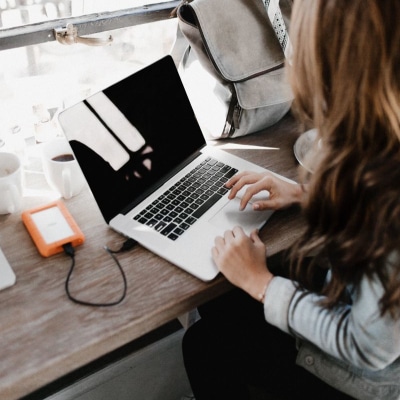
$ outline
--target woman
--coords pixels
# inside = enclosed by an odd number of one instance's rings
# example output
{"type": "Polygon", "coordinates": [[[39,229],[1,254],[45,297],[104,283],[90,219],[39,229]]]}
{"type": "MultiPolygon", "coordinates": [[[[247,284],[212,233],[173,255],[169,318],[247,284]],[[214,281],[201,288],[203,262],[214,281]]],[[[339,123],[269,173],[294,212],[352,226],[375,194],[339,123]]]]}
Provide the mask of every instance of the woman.
{"type": "Polygon", "coordinates": [[[271,175],[242,172],[229,181],[231,200],[244,185],[247,191],[241,202],[242,208],[260,190],[270,191],[269,200],[253,204],[256,209],[281,209],[296,204],[301,205],[307,224],[305,232],[291,250],[289,270],[274,267],[271,259],[265,260],[265,248],[256,231],[248,237],[239,226],[215,239],[212,256],[220,271],[238,288],[198,309],[202,318],[185,332],[183,347],[185,366],[196,400],[229,399],[249,399],[254,390],[275,394],[280,399],[308,398],[315,399],[400,399],[400,351],[400,49],[400,2],[396,0],[303,0],[294,2],[291,31],[294,52],[289,72],[295,98],[294,110],[304,123],[317,129],[322,144],[314,174],[300,178],[303,184],[291,185],[271,175]]]}

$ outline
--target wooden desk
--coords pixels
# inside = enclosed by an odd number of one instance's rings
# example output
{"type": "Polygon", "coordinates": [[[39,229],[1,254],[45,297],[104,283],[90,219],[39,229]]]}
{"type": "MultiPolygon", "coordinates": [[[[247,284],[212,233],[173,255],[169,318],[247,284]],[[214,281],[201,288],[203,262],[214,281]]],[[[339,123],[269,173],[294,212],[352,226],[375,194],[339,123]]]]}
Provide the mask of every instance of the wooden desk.
{"type": "MultiPolygon", "coordinates": [[[[0,216],[0,244],[17,277],[17,284],[0,292],[0,334],[1,350],[0,373],[0,399],[5,400],[18,399],[163,325],[230,288],[230,284],[221,275],[209,283],[202,282],[139,246],[118,256],[126,274],[128,283],[127,297],[121,304],[114,307],[96,308],[78,305],[67,299],[64,286],[71,260],[63,253],[46,259],[39,255],[22,223],[19,214],[0,216]]],[[[122,281],[117,268],[111,258],[103,249],[104,245],[117,249],[125,240],[106,225],[88,189],[65,203],[86,236],[86,242],[76,249],[76,267],[71,283],[71,292],[82,299],[98,302],[108,302],[119,298],[122,288],[122,281]]],[[[289,114],[277,125],[261,133],[233,140],[218,142],[218,146],[295,180],[297,176],[297,163],[293,154],[293,144],[298,136],[296,123],[289,114]]],[[[261,233],[262,239],[267,243],[269,254],[273,254],[289,246],[302,229],[302,221],[296,209],[275,212],[261,233]]],[[[51,199],[32,196],[26,200],[25,208],[43,204],[51,199]]]]}

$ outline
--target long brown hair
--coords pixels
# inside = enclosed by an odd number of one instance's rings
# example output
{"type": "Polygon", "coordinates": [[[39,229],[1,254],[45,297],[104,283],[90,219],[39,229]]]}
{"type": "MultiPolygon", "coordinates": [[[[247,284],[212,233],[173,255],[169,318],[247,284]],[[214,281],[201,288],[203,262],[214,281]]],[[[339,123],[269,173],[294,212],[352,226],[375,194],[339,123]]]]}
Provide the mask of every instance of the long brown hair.
{"type": "Polygon", "coordinates": [[[330,258],[332,267],[332,280],[321,292],[326,296],[325,305],[331,307],[338,303],[347,284],[358,285],[362,277],[376,275],[386,290],[380,301],[381,313],[400,315],[400,26],[398,19],[400,12],[400,1],[393,0],[295,0],[291,22],[291,37],[294,51],[289,74],[295,98],[293,109],[305,124],[311,123],[317,130],[322,143],[318,164],[313,174],[308,175],[308,200],[302,205],[308,228],[293,249],[292,274],[304,288],[312,289],[313,277],[317,271],[316,262],[306,267],[302,260],[312,252],[330,258]]]}

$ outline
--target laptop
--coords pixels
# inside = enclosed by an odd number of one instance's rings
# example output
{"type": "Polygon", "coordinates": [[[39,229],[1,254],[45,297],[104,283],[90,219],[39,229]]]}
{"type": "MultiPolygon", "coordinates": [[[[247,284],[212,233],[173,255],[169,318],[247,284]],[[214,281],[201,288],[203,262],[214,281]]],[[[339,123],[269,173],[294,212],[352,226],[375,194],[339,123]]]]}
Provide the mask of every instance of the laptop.
{"type": "MultiPolygon", "coordinates": [[[[246,210],[239,211],[239,199],[227,200],[228,190],[223,186],[227,179],[242,170],[265,171],[261,167],[207,144],[191,105],[178,71],[171,56],[168,55],[80,102],[62,111],[59,115],[59,121],[104,218],[111,228],[128,238],[133,238],[141,245],[203,281],[210,281],[217,276],[218,270],[212,259],[211,252],[215,237],[239,224],[247,233],[264,225],[273,211],[252,211],[250,204],[246,210]]],[[[267,191],[257,196],[269,196],[267,191]]]]}

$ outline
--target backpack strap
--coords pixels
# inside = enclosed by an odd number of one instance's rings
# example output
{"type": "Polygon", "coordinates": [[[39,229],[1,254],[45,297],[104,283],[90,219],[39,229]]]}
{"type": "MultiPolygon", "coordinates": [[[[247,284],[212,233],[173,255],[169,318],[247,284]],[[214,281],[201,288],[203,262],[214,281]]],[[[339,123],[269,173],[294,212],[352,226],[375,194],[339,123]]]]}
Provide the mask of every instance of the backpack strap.
{"type": "Polygon", "coordinates": [[[262,0],[265,7],[272,26],[278,39],[287,60],[290,62],[292,49],[290,40],[287,28],[284,20],[282,14],[279,2],[279,0],[262,0]]]}

